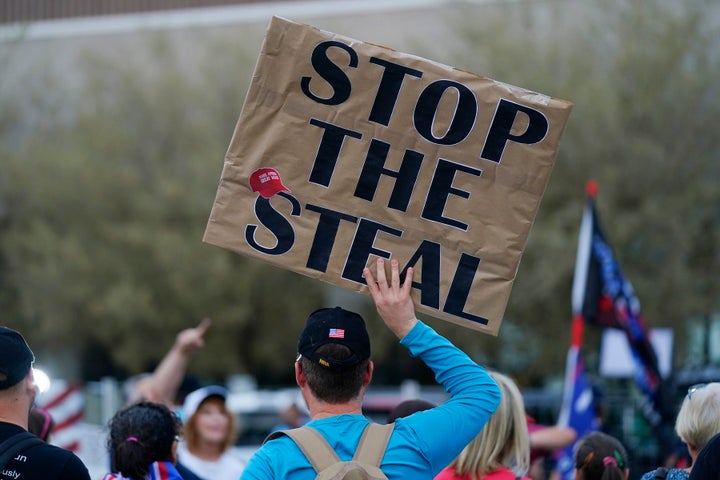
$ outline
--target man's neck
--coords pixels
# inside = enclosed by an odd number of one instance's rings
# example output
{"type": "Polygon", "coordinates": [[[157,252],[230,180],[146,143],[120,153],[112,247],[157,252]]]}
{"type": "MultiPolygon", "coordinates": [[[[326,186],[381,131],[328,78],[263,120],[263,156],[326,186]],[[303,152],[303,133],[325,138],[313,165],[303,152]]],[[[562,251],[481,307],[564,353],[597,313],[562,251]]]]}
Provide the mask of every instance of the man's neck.
{"type": "Polygon", "coordinates": [[[302,395],[308,409],[310,420],[313,420],[346,414],[362,414],[362,406],[367,384],[369,384],[371,377],[372,365],[368,372],[367,378],[357,396],[346,402],[340,403],[329,403],[321,400],[314,396],[306,382],[299,383],[301,389],[302,395]]]}
{"type": "Polygon", "coordinates": [[[341,404],[330,404],[322,402],[318,402],[318,404],[310,407],[310,416],[311,420],[314,420],[346,414],[362,414],[362,408],[354,402],[350,402],[341,404]]]}
{"type": "Polygon", "coordinates": [[[19,426],[26,430],[28,429],[28,421],[29,413],[24,414],[15,406],[8,408],[8,405],[0,402],[0,422],[4,422],[14,424],[19,426]]]}
{"type": "Polygon", "coordinates": [[[14,424],[28,430],[28,426],[30,411],[35,399],[36,391],[32,380],[32,370],[30,370],[25,378],[18,384],[4,390],[0,391],[0,421],[14,424]]]}

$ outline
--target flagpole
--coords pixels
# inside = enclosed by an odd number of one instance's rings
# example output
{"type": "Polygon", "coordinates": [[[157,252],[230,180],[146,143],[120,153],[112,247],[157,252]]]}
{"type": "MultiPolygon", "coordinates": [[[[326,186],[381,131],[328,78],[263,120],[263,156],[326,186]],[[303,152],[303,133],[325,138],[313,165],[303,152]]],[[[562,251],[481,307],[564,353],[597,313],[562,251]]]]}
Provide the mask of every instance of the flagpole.
{"type": "Polygon", "coordinates": [[[579,232],[571,297],[572,315],[570,345],[566,360],[566,367],[562,406],[557,424],[565,426],[569,425],[574,386],[575,370],[580,349],[583,343],[584,329],[583,304],[590,258],[591,239],[593,223],[591,205],[598,192],[598,186],[596,181],[591,179],[586,184],[586,204],[584,208],[579,232]]]}
{"type": "MultiPolygon", "coordinates": [[[[593,396],[591,387],[585,375],[581,352],[583,341],[585,322],[583,308],[587,278],[590,263],[593,226],[593,203],[598,190],[595,180],[591,180],[586,185],[587,197],[580,228],[571,296],[572,316],[570,342],[566,362],[565,380],[561,410],[557,425],[573,427],[579,437],[596,428],[593,396]]],[[[574,476],[573,444],[563,449],[557,464],[562,480],[572,480],[574,476]]]]}
{"type": "Polygon", "coordinates": [[[598,192],[598,186],[596,180],[589,180],[586,185],[586,202],[583,212],[580,229],[578,237],[578,245],[576,255],[575,266],[571,296],[571,303],[573,316],[582,315],[585,295],[588,269],[590,264],[593,224],[593,215],[592,210],[594,202],[598,192]]]}
{"type": "Polygon", "coordinates": [[[593,222],[591,208],[591,204],[594,200],[598,192],[598,186],[596,181],[591,179],[586,184],[586,203],[583,212],[578,240],[571,296],[572,318],[571,327],[570,346],[566,360],[566,372],[562,406],[558,421],[558,424],[565,426],[569,425],[574,386],[574,371],[583,341],[585,320],[583,316],[583,304],[591,252],[590,251],[593,222]]]}

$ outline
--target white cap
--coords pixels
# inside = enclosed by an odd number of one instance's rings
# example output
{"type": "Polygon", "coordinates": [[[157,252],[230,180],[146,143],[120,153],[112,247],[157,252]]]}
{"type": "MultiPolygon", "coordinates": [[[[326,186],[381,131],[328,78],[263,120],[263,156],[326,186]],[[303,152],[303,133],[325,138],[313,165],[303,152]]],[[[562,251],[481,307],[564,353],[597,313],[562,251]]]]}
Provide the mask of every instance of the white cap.
{"type": "Polygon", "coordinates": [[[224,401],[227,397],[228,391],[223,387],[215,385],[210,385],[212,386],[203,387],[188,394],[185,399],[183,405],[183,413],[186,420],[190,418],[197,410],[201,403],[210,397],[221,397],[224,401]]]}

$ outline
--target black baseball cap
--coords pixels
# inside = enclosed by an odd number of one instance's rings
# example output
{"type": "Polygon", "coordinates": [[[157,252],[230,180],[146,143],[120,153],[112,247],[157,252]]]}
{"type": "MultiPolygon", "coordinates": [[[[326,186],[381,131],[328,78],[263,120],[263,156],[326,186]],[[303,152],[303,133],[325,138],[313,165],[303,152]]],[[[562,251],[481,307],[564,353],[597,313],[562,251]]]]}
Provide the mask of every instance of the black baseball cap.
{"type": "Polygon", "coordinates": [[[354,365],[368,359],[371,353],[369,336],[363,318],[358,314],[339,307],[319,309],[310,314],[298,342],[298,353],[316,363],[329,368],[336,368],[354,365]],[[343,345],[349,348],[353,354],[348,358],[343,360],[323,356],[316,353],[319,347],[333,343],[343,345]]]}
{"type": "Polygon", "coordinates": [[[5,390],[15,385],[25,378],[31,368],[34,361],[34,357],[33,353],[20,333],[11,329],[4,327],[0,327],[0,375],[0,390],[5,390]]]}

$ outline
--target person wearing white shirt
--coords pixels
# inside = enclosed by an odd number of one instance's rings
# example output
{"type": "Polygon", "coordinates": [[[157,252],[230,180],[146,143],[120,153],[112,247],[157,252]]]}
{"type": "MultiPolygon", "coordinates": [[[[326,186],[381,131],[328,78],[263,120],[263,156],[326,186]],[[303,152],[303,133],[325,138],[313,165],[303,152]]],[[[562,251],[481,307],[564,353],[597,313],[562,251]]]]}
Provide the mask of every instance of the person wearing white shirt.
{"type": "Polygon", "coordinates": [[[225,402],[227,395],[227,390],[219,386],[207,386],[194,391],[187,395],[183,405],[183,413],[186,420],[184,428],[184,441],[178,445],[178,463],[202,479],[207,480],[238,480],[245,466],[243,462],[232,454],[230,448],[235,440],[235,417],[227,408],[225,402]]]}

